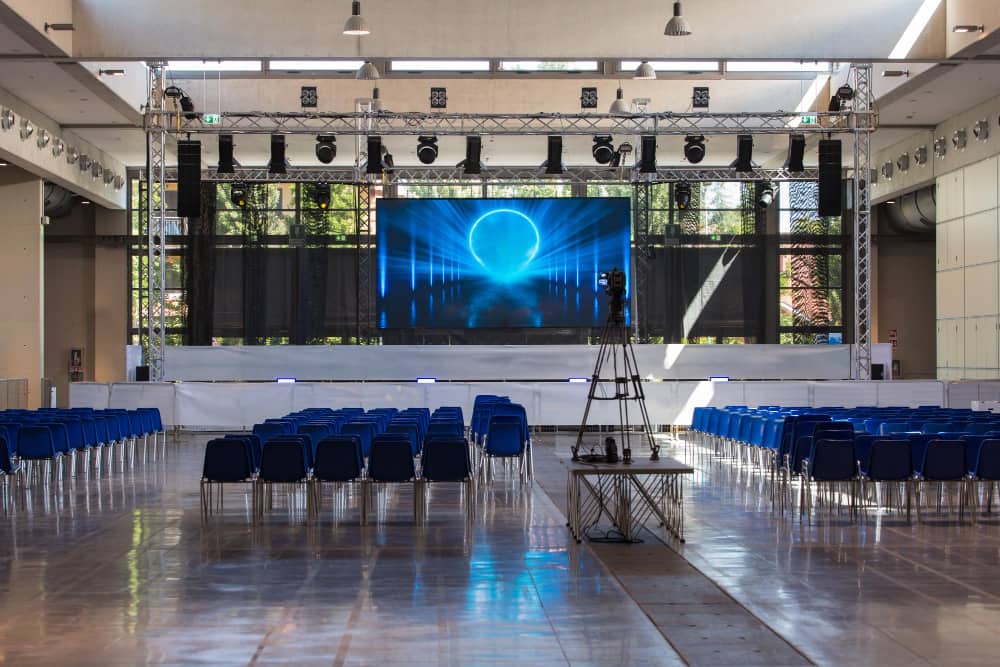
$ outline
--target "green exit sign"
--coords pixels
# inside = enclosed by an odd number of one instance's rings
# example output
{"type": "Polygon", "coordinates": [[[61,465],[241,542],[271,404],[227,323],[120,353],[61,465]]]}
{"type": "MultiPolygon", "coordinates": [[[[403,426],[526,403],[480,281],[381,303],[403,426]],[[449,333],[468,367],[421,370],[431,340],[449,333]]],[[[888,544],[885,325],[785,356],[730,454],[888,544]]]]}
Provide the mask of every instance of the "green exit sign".
{"type": "Polygon", "coordinates": [[[800,124],[804,126],[814,126],[819,125],[819,119],[817,115],[802,115],[800,118],[800,124]]]}
{"type": "Polygon", "coordinates": [[[208,125],[220,125],[222,121],[222,118],[220,114],[202,114],[202,120],[203,124],[208,125]]]}

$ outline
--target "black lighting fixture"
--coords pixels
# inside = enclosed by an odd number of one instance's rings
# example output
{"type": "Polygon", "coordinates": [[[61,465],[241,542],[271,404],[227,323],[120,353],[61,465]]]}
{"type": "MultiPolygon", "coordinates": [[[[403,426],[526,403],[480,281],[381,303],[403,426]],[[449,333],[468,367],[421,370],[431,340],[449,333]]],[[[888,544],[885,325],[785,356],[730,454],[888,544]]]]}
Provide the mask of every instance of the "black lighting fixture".
{"type": "Polygon", "coordinates": [[[754,141],[752,135],[737,135],[737,157],[731,165],[731,168],[738,172],[749,172],[753,170],[753,163],[752,158],[754,141]]]}
{"type": "Polygon", "coordinates": [[[657,173],[656,154],[657,143],[656,136],[648,135],[641,137],[640,173],[657,173]]]}
{"type": "Polygon", "coordinates": [[[268,173],[282,175],[287,173],[286,150],[285,135],[271,135],[270,140],[270,157],[268,165],[268,173]]]}
{"type": "Polygon", "coordinates": [[[763,182],[758,189],[757,206],[762,209],[769,208],[773,203],[776,191],[773,184],[769,182],[763,182]]]}
{"type": "Polygon", "coordinates": [[[596,87],[582,87],[580,101],[582,109],[594,109],[598,108],[598,91],[596,87]]]}
{"type": "Polygon", "coordinates": [[[232,183],[230,187],[230,200],[232,204],[238,208],[242,209],[246,207],[248,191],[246,185],[242,183],[232,183]]]}
{"type": "Polygon", "coordinates": [[[633,145],[627,142],[622,142],[615,153],[611,166],[616,168],[620,166],[633,151],[633,145]]]}
{"type": "Polygon", "coordinates": [[[481,136],[466,136],[466,158],[456,166],[462,167],[465,175],[476,175],[481,174],[482,167],[481,158],[481,136]]]}
{"type": "Polygon", "coordinates": [[[381,148],[382,152],[382,160],[385,172],[390,174],[393,173],[394,167],[394,158],[390,152],[389,152],[387,147],[383,144],[381,148]]]}
{"type": "Polygon", "coordinates": [[[418,136],[417,157],[422,164],[429,165],[434,163],[438,156],[439,150],[437,144],[438,140],[436,136],[418,136]]]}
{"type": "Polygon", "coordinates": [[[784,166],[791,173],[800,173],[804,171],[804,156],[806,144],[806,139],[804,134],[791,134],[789,138],[788,156],[784,166]]]}
{"type": "Polygon", "coordinates": [[[313,200],[318,208],[322,210],[326,210],[329,208],[331,201],[331,189],[329,183],[323,182],[319,182],[314,186],[313,193],[313,200]]]}
{"type": "Polygon", "coordinates": [[[564,166],[562,160],[563,145],[561,136],[549,136],[547,140],[547,158],[543,166],[547,175],[560,175],[564,173],[564,166]]]}
{"type": "Polygon", "coordinates": [[[316,86],[301,86],[300,91],[300,103],[303,108],[318,108],[318,94],[316,86]]]}
{"type": "Polygon", "coordinates": [[[844,111],[849,109],[855,94],[853,89],[849,84],[844,84],[837,89],[836,93],[832,96],[828,110],[833,113],[844,111]]]}
{"type": "Polygon", "coordinates": [[[198,117],[192,98],[182,89],[174,84],[164,89],[164,96],[174,100],[180,107],[183,112],[186,119],[193,120],[198,117]]]}
{"type": "Polygon", "coordinates": [[[688,209],[691,203],[692,195],[692,188],[690,183],[686,182],[679,182],[674,185],[674,200],[678,209],[683,210],[688,209]]]}
{"type": "Polygon", "coordinates": [[[377,136],[369,136],[367,139],[367,160],[366,173],[371,174],[382,174],[383,170],[382,157],[382,144],[381,137],[377,136]]]}
{"type": "Polygon", "coordinates": [[[699,164],[704,158],[706,153],[705,138],[703,135],[692,135],[685,138],[684,155],[686,160],[692,164],[699,164]]]}
{"type": "Polygon", "coordinates": [[[709,87],[705,86],[693,86],[692,104],[692,108],[697,109],[705,109],[709,108],[710,98],[710,92],[709,87]]]}
{"type": "Polygon", "coordinates": [[[613,137],[610,135],[602,135],[593,137],[592,155],[594,159],[598,164],[605,165],[611,164],[614,160],[616,152],[613,146],[613,137]]]}
{"type": "Polygon", "coordinates": [[[983,33],[986,27],[982,24],[960,24],[953,26],[952,32],[957,33],[983,33]]]}
{"type": "Polygon", "coordinates": [[[235,174],[234,139],[232,134],[225,134],[218,137],[218,158],[217,173],[222,174],[235,174]]]}
{"type": "Polygon", "coordinates": [[[336,137],[332,135],[321,135],[317,137],[315,149],[315,154],[318,160],[323,164],[330,164],[337,156],[336,137]]]}
{"type": "Polygon", "coordinates": [[[430,109],[447,109],[447,91],[445,87],[431,87],[430,92],[430,109]]]}

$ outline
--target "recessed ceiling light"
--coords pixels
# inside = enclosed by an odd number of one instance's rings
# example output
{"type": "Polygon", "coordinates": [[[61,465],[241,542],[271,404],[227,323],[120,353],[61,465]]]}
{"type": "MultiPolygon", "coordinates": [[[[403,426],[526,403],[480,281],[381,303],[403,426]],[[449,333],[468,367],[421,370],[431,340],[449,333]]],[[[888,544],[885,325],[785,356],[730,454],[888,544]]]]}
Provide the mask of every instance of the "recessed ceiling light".
{"type": "Polygon", "coordinates": [[[6,161],[0,160],[0,167],[4,167],[8,166],[8,163],[6,161]]]}
{"type": "Polygon", "coordinates": [[[953,33],[980,33],[984,32],[984,24],[960,24],[953,27],[953,33]]]}

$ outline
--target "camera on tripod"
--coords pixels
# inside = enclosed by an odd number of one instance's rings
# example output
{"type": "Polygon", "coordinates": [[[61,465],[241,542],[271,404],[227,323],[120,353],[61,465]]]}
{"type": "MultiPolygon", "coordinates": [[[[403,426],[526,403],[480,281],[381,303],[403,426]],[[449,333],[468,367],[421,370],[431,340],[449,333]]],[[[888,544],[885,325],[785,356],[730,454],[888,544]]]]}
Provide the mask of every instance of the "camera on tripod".
{"type": "Polygon", "coordinates": [[[608,295],[614,297],[623,297],[626,289],[626,278],[625,273],[617,268],[613,268],[611,271],[601,272],[599,278],[599,285],[603,287],[608,295]]]}

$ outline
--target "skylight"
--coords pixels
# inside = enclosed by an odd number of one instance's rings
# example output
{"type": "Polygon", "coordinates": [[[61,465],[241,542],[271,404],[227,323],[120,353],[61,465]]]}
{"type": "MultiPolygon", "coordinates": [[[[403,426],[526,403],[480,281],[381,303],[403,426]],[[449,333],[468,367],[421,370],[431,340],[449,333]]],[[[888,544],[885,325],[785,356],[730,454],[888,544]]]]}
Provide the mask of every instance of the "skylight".
{"type": "MultiPolygon", "coordinates": [[[[649,64],[658,72],[718,72],[720,63],[717,61],[700,60],[698,61],[649,61],[649,64]]],[[[629,72],[635,70],[640,65],[640,61],[636,60],[623,60],[620,64],[620,71],[625,72],[629,72]]]]}
{"type": "Polygon", "coordinates": [[[829,73],[832,68],[830,62],[826,61],[727,61],[727,71],[732,72],[771,73],[829,73]]]}
{"type": "Polygon", "coordinates": [[[269,69],[273,71],[324,71],[347,72],[355,72],[364,64],[364,60],[271,60],[269,63],[269,69]]]}
{"type": "Polygon", "coordinates": [[[170,60],[167,65],[167,70],[189,72],[260,72],[262,68],[261,60],[170,60]]]}
{"type": "Polygon", "coordinates": [[[500,65],[500,71],[521,72],[595,72],[599,70],[598,60],[553,61],[542,60],[501,60],[500,65]]]}
{"type": "Polygon", "coordinates": [[[391,70],[398,72],[490,72],[490,60],[391,60],[391,70]]]}
{"type": "Polygon", "coordinates": [[[936,10],[940,5],[942,0],[924,0],[900,38],[889,55],[889,59],[903,59],[907,57],[918,39],[925,29],[936,10]]]}

